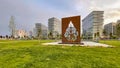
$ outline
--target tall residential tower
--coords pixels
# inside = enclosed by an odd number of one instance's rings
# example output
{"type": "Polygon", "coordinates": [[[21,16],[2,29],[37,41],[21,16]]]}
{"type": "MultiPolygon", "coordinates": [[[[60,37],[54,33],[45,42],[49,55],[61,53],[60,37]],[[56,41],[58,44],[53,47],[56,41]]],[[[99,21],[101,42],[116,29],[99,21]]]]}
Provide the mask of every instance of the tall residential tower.
{"type": "Polygon", "coordinates": [[[103,30],[103,26],[104,18],[103,19],[104,15],[104,11],[94,11],[92,12],[82,20],[83,24],[82,22],[83,34],[83,36],[89,38],[94,39],[95,37],[95,35],[99,34],[99,37],[102,37],[103,30]]]}
{"type": "Polygon", "coordinates": [[[58,19],[54,17],[52,19],[51,17],[48,21],[48,28],[49,32],[53,32],[51,33],[58,32],[56,33],[61,34],[61,21],[58,19]]]}

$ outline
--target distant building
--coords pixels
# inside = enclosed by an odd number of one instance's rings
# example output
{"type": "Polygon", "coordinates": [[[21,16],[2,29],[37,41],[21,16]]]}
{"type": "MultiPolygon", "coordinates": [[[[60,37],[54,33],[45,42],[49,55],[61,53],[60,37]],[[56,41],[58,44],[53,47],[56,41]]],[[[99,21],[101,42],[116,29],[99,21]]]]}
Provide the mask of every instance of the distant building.
{"type": "Polygon", "coordinates": [[[89,38],[94,39],[96,34],[100,34],[99,35],[101,38],[103,34],[103,26],[104,18],[103,20],[104,11],[94,11],[92,12],[82,20],[83,24],[82,22],[83,36],[89,38]]]}
{"type": "Polygon", "coordinates": [[[106,35],[110,36],[108,35],[111,35],[109,34],[116,35],[116,23],[112,22],[113,23],[106,24],[104,27],[104,31],[105,29],[106,35]]]}
{"type": "Polygon", "coordinates": [[[116,24],[119,24],[120,22],[120,20],[118,20],[116,24]]]}
{"type": "Polygon", "coordinates": [[[31,31],[29,31],[29,37],[32,38],[33,36],[33,32],[31,31]]]}
{"type": "Polygon", "coordinates": [[[116,34],[119,38],[120,41],[120,20],[118,20],[116,24],[116,34]]]}
{"type": "Polygon", "coordinates": [[[52,32],[52,33],[57,32],[55,33],[61,34],[61,21],[58,19],[54,17],[52,19],[51,17],[48,21],[48,27],[49,33],[52,32]]]}
{"type": "Polygon", "coordinates": [[[28,34],[25,30],[20,29],[22,30],[17,30],[17,32],[16,33],[19,38],[24,38],[29,35],[28,34]]]}
{"type": "Polygon", "coordinates": [[[36,37],[37,35],[37,29],[35,28],[33,28],[33,36],[36,37]]]}
{"type": "Polygon", "coordinates": [[[41,36],[43,38],[47,38],[47,27],[41,23],[37,23],[36,22],[34,31],[37,31],[35,32],[37,37],[41,36]]]}

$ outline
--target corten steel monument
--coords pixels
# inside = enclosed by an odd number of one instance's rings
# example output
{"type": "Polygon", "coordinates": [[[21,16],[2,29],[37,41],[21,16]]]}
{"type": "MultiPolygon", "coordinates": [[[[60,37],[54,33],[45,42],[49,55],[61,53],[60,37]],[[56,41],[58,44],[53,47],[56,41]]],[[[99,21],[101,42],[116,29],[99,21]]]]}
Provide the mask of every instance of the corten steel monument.
{"type": "Polygon", "coordinates": [[[65,44],[80,44],[81,42],[80,35],[81,31],[80,33],[81,30],[80,27],[81,29],[80,25],[81,26],[80,22],[81,18],[80,16],[72,16],[74,17],[70,17],[62,18],[62,43],[65,44]]]}

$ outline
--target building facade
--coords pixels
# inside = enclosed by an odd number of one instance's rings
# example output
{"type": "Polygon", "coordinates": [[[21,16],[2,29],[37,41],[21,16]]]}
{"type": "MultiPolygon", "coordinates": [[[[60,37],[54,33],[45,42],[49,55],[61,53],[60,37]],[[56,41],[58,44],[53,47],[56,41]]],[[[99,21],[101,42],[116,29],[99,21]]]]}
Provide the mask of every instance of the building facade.
{"type": "Polygon", "coordinates": [[[106,35],[108,36],[111,35],[109,34],[116,35],[116,23],[112,22],[110,23],[105,25],[104,28],[106,35]]]}
{"type": "Polygon", "coordinates": [[[102,37],[103,33],[103,27],[104,17],[103,19],[104,15],[104,11],[94,11],[92,12],[82,20],[82,25],[83,33],[83,37],[92,38],[90,39],[95,39],[95,36],[98,35],[100,36],[98,37],[102,37]]]}
{"type": "Polygon", "coordinates": [[[118,20],[116,26],[116,34],[118,37],[120,41],[120,20],[118,20]]]}
{"type": "Polygon", "coordinates": [[[16,35],[17,33],[17,37],[22,38],[24,38],[28,36],[28,33],[24,30],[20,29],[22,30],[17,30],[16,35]]]}
{"type": "Polygon", "coordinates": [[[116,26],[118,24],[120,24],[120,20],[117,20],[116,26]]]}
{"type": "Polygon", "coordinates": [[[47,27],[41,23],[36,23],[35,26],[34,30],[36,37],[40,37],[46,39],[47,37],[47,27]]]}
{"type": "Polygon", "coordinates": [[[33,36],[36,37],[37,35],[37,30],[34,26],[33,31],[33,36]]]}
{"type": "Polygon", "coordinates": [[[55,32],[59,34],[61,34],[61,21],[58,19],[54,17],[49,19],[48,20],[48,28],[49,32],[48,30],[49,34],[51,31],[54,35],[54,31],[55,32]]]}

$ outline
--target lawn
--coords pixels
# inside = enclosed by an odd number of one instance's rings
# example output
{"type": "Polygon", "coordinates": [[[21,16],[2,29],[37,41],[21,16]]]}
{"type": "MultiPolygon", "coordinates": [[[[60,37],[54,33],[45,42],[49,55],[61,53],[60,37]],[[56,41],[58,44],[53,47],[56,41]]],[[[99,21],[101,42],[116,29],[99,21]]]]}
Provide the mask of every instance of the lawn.
{"type": "Polygon", "coordinates": [[[111,48],[93,47],[83,47],[71,46],[73,47],[65,46],[46,46],[41,44],[47,42],[53,42],[50,40],[39,40],[41,41],[33,40],[20,40],[18,41],[14,40],[8,41],[10,40],[0,40],[0,68],[120,68],[120,41],[101,41],[99,42],[109,44],[117,47],[111,48]]]}

